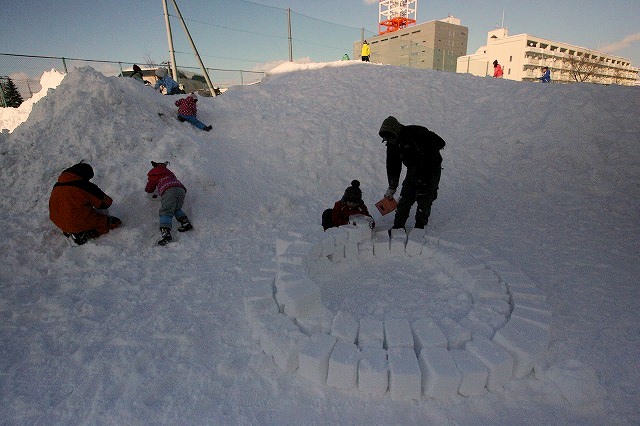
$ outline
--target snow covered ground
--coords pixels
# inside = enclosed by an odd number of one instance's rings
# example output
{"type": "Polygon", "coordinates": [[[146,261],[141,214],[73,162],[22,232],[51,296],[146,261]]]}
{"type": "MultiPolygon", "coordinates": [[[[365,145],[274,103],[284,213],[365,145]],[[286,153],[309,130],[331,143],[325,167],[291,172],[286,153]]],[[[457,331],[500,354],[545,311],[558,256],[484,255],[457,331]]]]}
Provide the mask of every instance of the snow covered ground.
{"type": "MultiPolygon", "coordinates": [[[[639,88],[587,85],[542,85],[353,62],[280,66],[260,84],[233,88],[217,98],[199,98],[199,118],[215,130],[207,133],[173,119],[175,97],[162,96],[131,79],[104,76],[90,69],[74,70],[61,81],[53,72],[43,76],[43,88],[56,87],[34,104],[0,111],[0,127],[12,130],[0,136],[0,179],[3,189],[0,294],[0,416],[3,424],[628,424],[640,424],[640,293],[638,289],[640,240],[639,88]],[[541,374],[511,381],[503,388],[465,399],[402,401],[319,385],[278,367],[253,336],[242,298],[252,279],[275,255],[276,240],[291,231],[304,231],[318,225],[322,210],[332,206],[353,179],[359,179],[370,211],[386,189],[385,151],[376,132],[386,116],[394,115],[404,124],[424,124],[447,140],[439,196],[434,204],[427,235],[465,247],[480,248],[522,270],[546,294],[552,310],[551,340],[541,374]],[[121,218],[125,225],[81,247],[72,246],[48,220],[48,195],[61,170],[83,159],[95,167],[94,182],[115,199],[110,213],[121,218]],[[156,247],[158,202],[143,191],[151,161],[171,161],[170,167],[188,188],[185,208],[196,228],[165,247],[156,247]]],[[[421,310],[458,317],[466,299],[432,265],[411,257],[381,258],[351,259],[312,273],[326,307],[361,315],[421,317],[421,310]]],[[[393,217],[374,214],[378,228],[389,228],[393,217]]]]}

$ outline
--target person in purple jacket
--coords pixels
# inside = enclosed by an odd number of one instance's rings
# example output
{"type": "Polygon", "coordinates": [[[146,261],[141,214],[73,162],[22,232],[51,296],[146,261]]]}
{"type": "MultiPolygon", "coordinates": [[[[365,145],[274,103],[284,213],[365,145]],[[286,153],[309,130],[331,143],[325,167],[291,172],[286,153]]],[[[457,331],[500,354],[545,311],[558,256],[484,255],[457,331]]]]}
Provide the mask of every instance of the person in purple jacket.
{"type": "Polygon", "coordinates": [[[186,188],[168,168],[169,162],[157,162],[151,161],[153,168],[147,173],[148,181],[145,188],[145,192],[150,193],[157,192],[161,199],[161,205],[159,212],[161,237],[157,244],[161,245],[165,245],[172,240],[171,231],[174,215],[180,224],[178,231],[183,232],[194,229],[186,214],[182,209],[183,204],[186,194],[186,188]]]}

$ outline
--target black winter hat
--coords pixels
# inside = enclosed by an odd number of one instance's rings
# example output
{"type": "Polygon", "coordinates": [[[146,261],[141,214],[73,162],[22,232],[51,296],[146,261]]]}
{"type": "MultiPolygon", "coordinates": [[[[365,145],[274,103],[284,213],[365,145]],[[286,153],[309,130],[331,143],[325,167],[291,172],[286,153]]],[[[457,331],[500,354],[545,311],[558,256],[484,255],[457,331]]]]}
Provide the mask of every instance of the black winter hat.
{"type": "Polygon", "coordinates": [[[358,180],[354,180],[351,182],[351,186],[346,189],[341,201],[346,202],[358,203],[358,204],[362,203],[362,192],[360,189],[360,183],[358,180]]]}
{"type": "Polygon", "coordinates": [[[66,171],[74,174],[80,177],[84,180],[90,180],[94,176],[94,172],[91,166],[86,163],[81,162],[72,166],[65,170],[66,171]]]}

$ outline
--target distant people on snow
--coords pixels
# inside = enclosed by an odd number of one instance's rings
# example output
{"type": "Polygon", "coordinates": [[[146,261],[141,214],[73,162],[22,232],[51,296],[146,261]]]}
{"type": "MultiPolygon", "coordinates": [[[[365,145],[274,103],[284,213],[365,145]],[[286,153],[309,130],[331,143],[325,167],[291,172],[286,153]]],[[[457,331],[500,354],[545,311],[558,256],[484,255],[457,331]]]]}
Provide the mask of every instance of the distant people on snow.
{"type": "Polygon", "coordinates": [[[494,68],[494,72],[493,77],[496,78],[502,78],[503,76],[503,71],[501,66],[496,59],[493,63],[494,68]]]}
{"type": "Polygon", "coordinates": [[[347,61],[351,59],[350,58],[348,54],[346,53],[345,53],[342,58],[343,61],[347,61]]]}
{"type": "Polygon", "coordinates": [[[195,94],[193,93],[188,96],[180,99],[175,102],[175,104],[178,108],[178,120],[182,121],[186,121],[190,123],[200,129],[208,132],[212,129],[212,125],[206,125],[200,121],[196,118],[197,114],[197,110],[196,103],[198,100],[195,94]]]}
{"type": "Polygon", "coordinates": [[[133,72],[130,76],[130,78],[134,78],[134,79],[139,81],[143,83],[146,83],[143,79],[142,71],[140,67],[136,64],[134,64],[133,67],[133,72]]]}
{"type": "Polygon", "coordinates": [[[166,94],[171,95],[179,94],[185,92],[180,90],[178,83],[167,74],[166,69],[161,67],[161,68],[156,69],[155,74],[158,78],[154,87],[155,90],[159,90],[161,87],[165,88],[166,94]]]}
{"type": "Polygon", "coordinates": [[[326,209],[322,215],[322,225],[325,230],[329,228],[336,227],[347,224],[357,216],[366,217],[369,222],[370,228],[374,229],[375,223],[362,199],[362,192],[360,188],[360,182],[357,180],[353,180],[350,187],[346,189],[342,198],[334,204],[333,209],[326,209]]]}
{"type": "Polygon", "coordinates": [[[108,209],[112,204],[113,200],[96,185],[90,181],[94,175],[93,169],[89,164],[81,162],[66,169],[62,172],[52,190],[49,201],[49,215],[51,220],[63,233],[66,237],[70,238],[78,245],[84,244],[90,239],[96,238],[121,225],[121,220],[99,211],[108,209]]]}
{"type": "Polygon", "coordinates": [[[361,57],[362,61],[367,62],[371,61],[370,60],[370,47],[367,41],[365,39],[364,41],[361,50],[361,57]]]}
{"type": "Polygon", "coordinates": [[[550,71],[548,67],[544,66],[542,72],[543,70],[543,74],[542,77],[539,77],[539,81],[540,79],[542,83],[550,83],[551,79],[550,75],[550,71]]]}
{"type": "Polygon", "coordinates": [[[383,122],[379,131],[380,136],[386,144],[386,167],[389,186],[383,197],[392,199],[398,187],[403,164],[407,169],[394,219],[393,228],[404,228],[413,204],[418,203],[415,218],[415,228],[423,228],[427,225],[431,210],[432,203],[436,199],[441,172],[442,158],[439,151],[445,147],[445,141],[439,136],[425,127],[416,125],[402,125],[394,116],[389,116],[383,122]]]}
{"type": "Polygon", "coordinates": [[[159,221],[161,237],[158,241],[158,245],[167,245],[172,239],[171,233],[173,217],[175,216],[180,225],[177,231],[184,232],[194,228],[182,208],[186,194],[186,187],[180,182],[172,171],[167,168],[169,162],[157,162],[151,161],[152,169],[147,173],[148,179],[144,192],[151,193],[157,192],[161,199],[161,206],[159,210],[159,221]]]}

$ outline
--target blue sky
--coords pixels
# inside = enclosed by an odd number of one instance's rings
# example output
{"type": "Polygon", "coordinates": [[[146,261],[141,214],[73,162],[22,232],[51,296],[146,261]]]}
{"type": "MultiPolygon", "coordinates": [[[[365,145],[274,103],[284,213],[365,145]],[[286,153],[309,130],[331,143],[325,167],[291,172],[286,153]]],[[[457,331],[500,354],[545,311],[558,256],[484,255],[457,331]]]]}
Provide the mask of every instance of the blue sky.
{"type": "MultiPolygon", "coordinates": [[[[365,28],[365,38],[377,32],[378,0],[178,0],[178,4],[207,67],[251,70],[263,68],[265,63],[288,59],[286,8],[292,9],[294,58],[309,57],[314,61],[339,60],[344,52],[351,53],[351,43],[360,38],[360,28],[365,28]]],[[[0,34],[0,53],[54,56],[143,63],[148,57],[157,62],[168,59],[168,48],[161,0],[117,0],[90,2],[83,0],[3,0],[0,34]]],[[[613,46],[610,53],[629,58],[633,66],[640,67],[640,0],[610,1],[567,1],[563,0],[511,1],[502,0],[430,2],[418,0],[418,22],[440,19],[452,14],[469,28],[468,53],[473,53],[486,42],[486,33],[501,23],[503,11],[510,34],[528,33],[540,37],[595,49],[613,46]]],[[[171,18],[178,64],[196,65],[178,20],[171,18]]],[[[176,15],[170,0],[169,14],[176,15]]]]}

